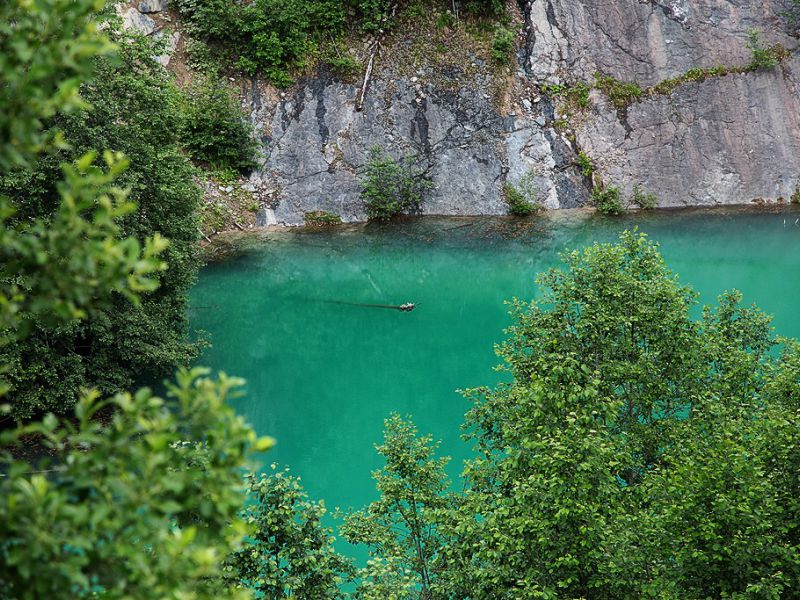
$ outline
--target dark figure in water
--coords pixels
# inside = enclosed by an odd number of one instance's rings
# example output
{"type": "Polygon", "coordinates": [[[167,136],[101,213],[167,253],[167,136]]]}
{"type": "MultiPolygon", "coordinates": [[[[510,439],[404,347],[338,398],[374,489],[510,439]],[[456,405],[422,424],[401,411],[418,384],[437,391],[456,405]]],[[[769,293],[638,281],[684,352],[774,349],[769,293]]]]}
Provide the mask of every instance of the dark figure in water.
{"type": "Polygon", "coordinates": [[[403,312],[410,312],[416,308],[416,304],[409,302],[399,305],[372,304],[364,303],[358,303],[334,300],[320,300],[323,302],[371,308],[380,308],[396,310],[403,312]]]}

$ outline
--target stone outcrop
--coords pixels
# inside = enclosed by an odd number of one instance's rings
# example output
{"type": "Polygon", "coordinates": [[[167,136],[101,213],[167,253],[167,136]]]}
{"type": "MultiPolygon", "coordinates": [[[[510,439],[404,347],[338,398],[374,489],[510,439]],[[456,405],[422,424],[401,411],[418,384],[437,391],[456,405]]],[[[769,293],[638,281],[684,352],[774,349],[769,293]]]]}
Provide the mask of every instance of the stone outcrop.
{"type": "Polygon", "coordinates": [[[362,111],[355,110],[358,85],[341,83],[324,71],[300,82],[293,91],[281,95],[256,81],[247,92],[247,103],[264,144],[263,164],[252,177],[253,184],[269,191],[260,216],[260,223],[302,224],[304,211],[323,210],[340,215],[346,221],[364,220],[365,212],[359,197],[359,179],[374,145],[397,157],[410,156],[434,183],[423,212],[447,215],[504,215],[503,185],[531,178],[542,202],[549,208],[577,207],[588,202],[593,184],[618,185],[627,196],[636,184],[657,195],[660,206],[732,204],[788,199],[800,181],[800,60],[792,54],[772,70],[744,71],[752,55],[746,44],[749,31],[759,28],[763,45],[779,44],[792,51],[798,42],[786,34],[779,0],[536,0],[519,3],[525,26],[520,29],[519,69],[501,76],[476,58],[470,73],[424,67],[412,76],[391,68],[392,54],[385,53],[368,90],[362,111]],[[734,68],[730,74],[680,84],[668,94],[646,94],[624,107],[614,106],[597,89],[591,91],[587,109],[568,111],[560,100],[541,93],[542,84],[592,82],[597,72],[647,88],[692,69],[722,64],[734,68]],[[593,177],[587,177],[577,163],[582,150],[597,168],[593,177]],[[500,76],[506,79],[500,95],[491,92],[500,76]]]}

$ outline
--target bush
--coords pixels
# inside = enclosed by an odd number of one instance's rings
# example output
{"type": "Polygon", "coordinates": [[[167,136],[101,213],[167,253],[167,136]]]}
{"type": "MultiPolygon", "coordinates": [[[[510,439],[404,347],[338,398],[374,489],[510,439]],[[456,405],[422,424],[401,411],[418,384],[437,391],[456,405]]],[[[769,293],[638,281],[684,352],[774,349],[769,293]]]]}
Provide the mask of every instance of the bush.
{"type": "Polygon", "coordinates": [[[351,83],[357,78],[361,71],[362,67],[361,63],[356,59],[348,54],[338,56],[327,55],[326,61],[334,75],[343,82],[351,83]]]}
{"type": "Polygon", "coordinates": [[[534,182],[534,177],[533,173],[529,173],[520,179],[517,187],[507,181],[503,187],[504,198],[509,208],[509,213],[516,216],[528,216],[540,212],[543,208],[540,202],[539,197],[540,193],[534,182]]]}
{"type": "Polygon", "coordinates": [[[639,208],[647,210],[655,208],[657,205],[657,199],[656,195],[648,192],[642,188],[639,184],[635,184],[633,188],[633,193],[632,200],[639,208]]]}
{"type": "Polygon", "coordinates": [[[753,29],[748,32],[748,37],[747,46],[750,50],[752,54],[752,58],[748,68],[750,70],[767,70],[776,66],[778,61],[772,49],[763,47],[760,40],[760,34],[758,30],[753,29]]]}
{"type": "Polygon", "coordinates": [[[506,62],[511,52],[514,50],[516,38],[514,32],[504,27],[500,26],[495,30],[492,46],[492,58],[497,62],[506,62]]]}
{"type": "Polygon", "coordinates": [[[594,171],[594,167],[592,161],[584,151],[580,151],[578,155],[577,164],[579,169],[583,175],[587,177],[591,176],[594,171]]]}
{"type": "Polygon", "coordinates": [[[222,376],[217,381],[207,378],[203,369],[178,372],[176,384],[168,384],[169,401],[154,396],[146,389],[105,400],[89,392],[77,404],[73,418],[57,419],[51,414],[41,422],[0,433],[0,443],[5,448],[24,442],[26,435],[40,435],[51,456],[33,470],[30,464],[0,452],[0,525],[0,598],[195,598],[244,599],[221,581],[220,558],[236,550],[247,528],[238,514],[246,498],[240,480],[252,451],[264,451],[273,443],[268,438],[259,439],[226,402],[243,382],[222,376]],[[97,419],[102,409],[113,414],[103,427],[97,419]]]}
{"type": "Polygon", "coordinates": [[[491,17],[495,18],[501,16],[504,11],[504,4],[502,0],[466,0],[463,5],[464,10],[468,13],[476,16],[485,17],[491,17]]]}
{"type": "Polygon", "coordinates": [[[625,212],[625,208],[620,198],[620,192],[619,188],[612,186],[605,188],[595,188],[592,193],[592,203],[600,213],[607,215],[616,216],[623,214],[625,212]]]}
{"type": "MultiPolygon", "coordinates": [[[[179,365],[186,365],[197,355],[198,345],[187,342],[186,295],[197,273],[197,210],[202,196],[194,180],[195,170],[181,150],[182,96],[160,65],[153,60],[154,50],[150,38],[123,39],[118,43],[118,57],[93,59],[94,75],[82,88],[83,99],[92,106],[92,110],[74,110],[48,120],[45,127],[59,129],[70,147],[44,155],[29,169],[0,174],[0,196],[7,196],[16,208],[15,218],[27,228],[34,222],[42,222],[54,241],[68,239],[55,234],[63,212],[57,205],[63,177],[61,163],[73,164],[94,148],[112,148],[131,158],[128,170],[118,169],[114,185],[129,190],[139,209],[116,220],[119,235],[142,241],[158,233],[170,241],[162,256],[166,268],[155,276],[150,293],[142,294],[140,303],[133,303],[116,293],[105,307],[95,306],[82,320],[56,328],[44,327],[46,319],[22,312],[31,327],[26,338],[0,348],[0,364],[7,366],[4,375],[13,388],[5,399],[12,405],[14,418],[25,419],[47,411],[62,413],[70,410],[83,388],[96,388],[108,396],[129,387],[138,379],[159,380],[179,365]]],[[[74,284],[84,298],[94,298],[100,270],[74,284]]],[[[73,251],[57,262],[59,274],[67,274],[75,265],[92,264],[73,251]]],[[[73,222],[68,227],[86,253],[95,242],[73,222]]],[[[113,256],[107,245],[100,246],[104,265],[113,256]]],[[[103,164],[96,159],[90,169],[95,170],[103,164]]],[[[20,267],[5,266],[14,273],[21,273],[20,267]]],[[[117,34],[111,27],[105,31],[116,38],[117,34]]],[[[96,199],[89,206],[101,206],[96,199]]]]}
{"type": "Polygon", "coordinates": [[[185,119],[181,135],[184,146],[192,158],[217,170],[230,169],[240,173],[246,173],[256,166],[255,158],[258,145],[253,136],[252,128],[246,120],[243,112],[228,85],[219,78],[209,76],[194,84],[187,90],[184,113],[185,119]]]}
{"type": "Polygon", "coordinates": [[[393,157],[384,154],[380,148],[374,147],[371,151],[369,161],[366,168],[366,176],[362,183],[361,195],[366,207],[369,220],[388,220],[400,214],[420,214],[425,194],[431,186],[423,171],[418,168],[409,156],[397,162],[393,157]]]}

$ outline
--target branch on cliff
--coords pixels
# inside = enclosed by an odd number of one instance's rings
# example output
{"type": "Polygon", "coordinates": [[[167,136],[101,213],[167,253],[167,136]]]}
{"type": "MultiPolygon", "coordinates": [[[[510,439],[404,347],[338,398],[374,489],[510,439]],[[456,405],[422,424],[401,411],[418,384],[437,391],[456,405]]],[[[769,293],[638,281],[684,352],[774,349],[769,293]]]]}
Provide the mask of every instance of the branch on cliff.
{"type": "Polygon", "coordinates": [[[399,0],[395,0],[392,4],[389,11],[384,17],[382,21],[382,26],[371,45],[365,74],[355,105],[356,111],[362,111],[367,89],[372,73],[376,56],[380,49],[381,43],[389,23],[396,15],[399,0]]]}

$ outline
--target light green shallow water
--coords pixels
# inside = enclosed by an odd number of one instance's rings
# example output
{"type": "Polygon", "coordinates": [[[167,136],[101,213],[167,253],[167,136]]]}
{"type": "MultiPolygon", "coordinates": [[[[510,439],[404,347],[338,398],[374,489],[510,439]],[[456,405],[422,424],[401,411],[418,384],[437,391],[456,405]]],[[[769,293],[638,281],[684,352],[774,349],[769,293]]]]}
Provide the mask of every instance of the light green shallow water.
{"type": "Polygon", "coordinates": [[[711,303],[720,292],[733,287],[774,316],[778,333],[800,337],[800,229],[797,212],[714,211],[664,212],[609,220],[580,213],[562,214],[529,222],[500,219],[419,219],[389,226],[360,226],[332,232],[289,231],[246,237],[242,255],[205,267],[192,294],[192,329],[206,331],[213,345],[202,355],[200,363],[247,379],[247,397],[234,402],[260,434],[275,435],[280,443],[264,460],[292,467],[313,498],[323,498],[329,508],[361,507],[375,497],[370,471],[381,465],[372,445],[381,438],[382,420],[392,411],[412,415],[419,428],[443,441],[443,452],[455,457],[450,472],[455,477],[470,449],[459,437],[466,403],[455,389],[498,382],[493,344],[501,340],[509,322],[504,301],[514,296],[530,298],[536,295],[535,274],[558,263],[558,252],[613,238],[624,228],[636,226],[659,242],[669,266],[711,303]],[[411,313],[349,305],[342,302],[398,304],[409,301],[420,305],[411,313]]]}

